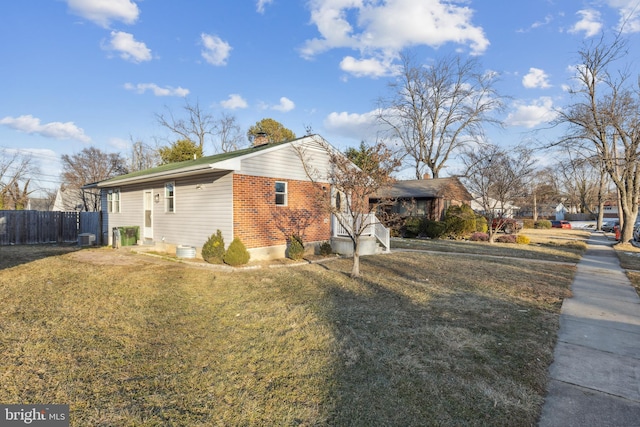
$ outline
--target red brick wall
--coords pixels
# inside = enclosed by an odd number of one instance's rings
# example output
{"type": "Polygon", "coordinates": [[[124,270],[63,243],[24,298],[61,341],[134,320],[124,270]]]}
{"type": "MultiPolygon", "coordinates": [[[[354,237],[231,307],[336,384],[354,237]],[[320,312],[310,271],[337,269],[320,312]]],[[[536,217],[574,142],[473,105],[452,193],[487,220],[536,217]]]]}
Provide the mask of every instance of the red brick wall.
{"type": "Polygon", "coordinates": [[[233,179],[234,205],[233,209],[234,223],[234,236],[240,239],[247,248],[259,248],[286,244],[288,236],[294,233],[300,234],[304,242],[323,241],[330,240],[330,216],[317,207],[317,188],[310,182],[235,174],[233,179]],[[287,206],[277,206],[275,203],[275,181],[287,182],[287,206]]]}

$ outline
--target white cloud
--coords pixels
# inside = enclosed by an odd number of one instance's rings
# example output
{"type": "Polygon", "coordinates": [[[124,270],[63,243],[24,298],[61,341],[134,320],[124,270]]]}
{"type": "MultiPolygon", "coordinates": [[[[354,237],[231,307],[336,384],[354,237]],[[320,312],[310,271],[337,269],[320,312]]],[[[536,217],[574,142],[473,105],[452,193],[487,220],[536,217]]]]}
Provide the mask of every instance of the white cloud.
{"type": "Polygon", "coordinates": [[[522,80],[522,83],[525,88],[547,88],[551,87],[548,81],[548,75],[541,69],[531,67],[528,74],[525,75],[522,80]]]}
{"type": "Polygon", "coordinates": [[[528,128],[532,128],[544,123],[551,121],[556,116],[556,112],[554,111],[553,102],[550,97],[540,97],[539,99],[535,100],[530,104],[526,104],[521,102],[515,103],[515,112],[509,114],[505,122],[510,126],[522,126],[528,128]]]}
{"type": "Polygon", "coordinates": [[[620,16],[618,28],[625,33],[631,33],[640,32],[640,8],[637,0],[608,0],[609,6],[615,9],[617,9],[620,16]]]}
{"type": "Polygon", "coordinates": [[[229,44],[218,37],[218,36],[201,33],[201,40],[204,47],[201,53],[203,58],[209,63],[216,66],[226,65],[228,59],[232,48],[229,44]]]}
{"type": "Polygon", "coordinates": [[[19,131],[30,134],[38,134],[48,138],[77,140],[83,142],[90,142],[91,140],[88,136],[84,134],[84,130],[78,127],[72,122],[53,122],[42,124],[39,118],[36,118],[31,115],[23,115],[15,118],[8,116],[0,120],[0,124],[19,131]]]}
{"type": "Polygon", "coordinates": [[[389,76],[397,74],[398,70],[398,66],[391,63],[391,58],[386,58],[382,60],[372,58],[366,59],[357,59],[351,56],[347,56],[340,62],[340,68],[344,71],[349,73],[357,77],[362,77],[367,76],[375,78],[389,76]]]}
{"type": "Polygon", "coordinates": [[[89,20],[107,29],[112,21],[119,21],[128,24],[132,24],[136,22],[139,16],[139,10],[137,4],[130,0],[67,0],[68,6],[72,13],[89,20]]]}
{"type": "MultiPolygon", "coordinates": [[[[366,57],[385,58],[396,58],[399,52],[408,47],[419,45],[437,47],[447,43],[454,43],[468,46],[473,54],[482,54],[490,44],[482,28],[473,25],[472,20],[473,11],[469,7],[456,5],[451,2],[440,0],[389,0],[385,2],[363,2],[356,0],[310,0],[311,21],[318,29],[320,37],[306,41],[301,50],[301,55],[309,59],[323,52],[336,48],[350,48],[358,51],[366,57]]],[[[370,75],[370,73],[362,73],[362,67],[374,65],[365,59],[356,60],[352,58],[343,60],[343,67],[352,68],[363,75],[370,75]]]]}
{"type": "Polygon", "coordinates": [[[263,14],[265,11],[265,6],[273,3],[273,0],[258,0],[257,3],[257,12],[261,14],[263,14]]]}
{"type": "Polygon", "coordinates": [[[111,39],[108,45],[104,46],[105,49],[119,52],[121,58],[132,62],[139,63],[145,61],[150,61],[152,58],[151,50],[146,47],[145,43],[141,42],[135,40],[132,34],[119,31],[111,31],[111,39]]]}
{"type": "Polygon", "coordinates": [[[243,99],[241,95],[237,94],[230,94],[228,99],[220,102],[220,104],[223,108],[232,110],[236,109],[240,109],[247,108],[248,104],[247,104],[246,100],[243,99]]]}
{"type": "Polygon", "coordinates": [[[599,12],[595,10],[591,9],[583,9],[585,10],[580,10],[576,13],[582,17],[569,31],[571,33],[577,33],[584,32],[585,36],[589,37],[593,36],[597,34],[601,31],[603,25],[601,21],[601,17],[599,12]]]}
{"type": "Polygon", "coordinates": [[[270,109],[283,112],[287,112],[292,110],[296,107],[295,106],[294,102],[289,99],[285,97],[281,97],[280,99],[280,103],[276,105],[269,107],[270,109]]]}
{"type": "Polygon", "coordinates": [[[351,138],[357,140],[362,140],[375,141],[379,128],[377,120],[378,111],[372,111],[364,114],[341,112],[332,112],[326,117],[323,123],[324,127],[330,132],[347,138],[351,138]]]}
{"type": "Polygon", "coordinates": [[[145,93],[147,91],[151,91],[156,96],[171,96],[184,97],[188,95],[190,91],[181,87],[174,88],[170,86],[162,87],[159,86],[154,83],[141,83],[134,85],[130,83],[126,83],[124,86],[125,89],[141,94],[145,93]]]}

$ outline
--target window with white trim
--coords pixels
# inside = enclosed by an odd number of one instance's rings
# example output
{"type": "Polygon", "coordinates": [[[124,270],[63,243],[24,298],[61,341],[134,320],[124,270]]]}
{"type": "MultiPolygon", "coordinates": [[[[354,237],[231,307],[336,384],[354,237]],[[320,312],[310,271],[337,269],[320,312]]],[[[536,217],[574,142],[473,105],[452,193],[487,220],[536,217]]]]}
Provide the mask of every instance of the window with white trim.
{"type": "Polygon", "coordinates": [[[120,189],[109,189],[107,192],[107,209],[109,213],[120,213],[120,189]]]}
{"type": "Polygon", "coordinates": [[[170,213],[175,213],[175,186],[174,182],[170,182],[165,184],[165,212],[170,213]]]}
{"type": "Polygon", "coordinates": [[[276,205],[285,206],[287,205],[287,182],[277,181],[275,183],[275,203],[276,205]]]}

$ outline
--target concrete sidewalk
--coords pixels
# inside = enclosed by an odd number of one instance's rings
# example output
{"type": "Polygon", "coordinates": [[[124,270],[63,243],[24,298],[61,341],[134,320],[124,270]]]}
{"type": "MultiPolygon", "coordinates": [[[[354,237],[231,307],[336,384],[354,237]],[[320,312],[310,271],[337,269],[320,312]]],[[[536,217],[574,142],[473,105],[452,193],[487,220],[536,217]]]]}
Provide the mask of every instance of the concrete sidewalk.
{"type": "Polygon", "coordinates": [[[573,296],[563,302],[560,319],[560,329],[554,355],[554,361],[550,368],[549,388],[539,423],[539,427],[606,426],[627,427],[640,426],[640,299],[621,268],[617,257],[611,246],[615,243],[601,233],[594,232],[589,239],[587,252],[577,266],[577,272],[572,285],[573,296]]]}

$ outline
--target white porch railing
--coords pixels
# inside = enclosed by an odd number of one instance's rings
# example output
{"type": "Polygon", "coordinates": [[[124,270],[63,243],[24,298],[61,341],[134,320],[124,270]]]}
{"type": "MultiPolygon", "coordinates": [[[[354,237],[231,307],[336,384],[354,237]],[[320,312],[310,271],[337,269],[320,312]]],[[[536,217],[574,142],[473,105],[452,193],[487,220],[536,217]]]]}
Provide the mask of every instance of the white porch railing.
{"type": "MultiPolygon", "coordinates": [[[[368,236],[375,237],[380,244],[382,245],[385,252],[390,252],[390,232],[378,219],[373,213],[357,216],[355,220],[358,224],[358,229],[361,224],[360,221],[364,221],[364,227],[361,236],[368,236]]],[[[333,237],[347,237],[351,235],[350,231],[353,230],[353,224],[354,218],[350,215],[342,214],[339,219],[335,213],[332,217],[332,231],[333,237]]]]}

